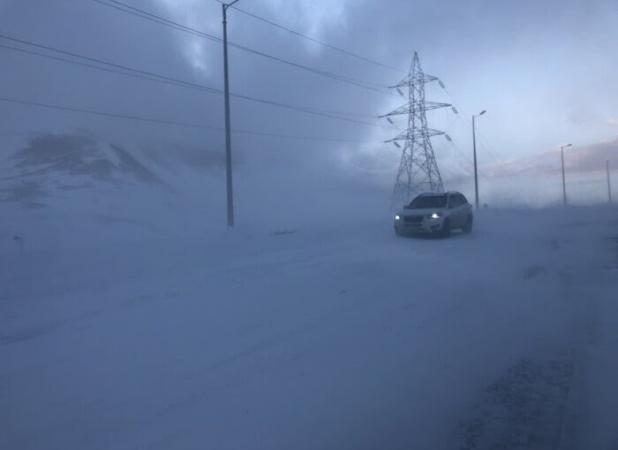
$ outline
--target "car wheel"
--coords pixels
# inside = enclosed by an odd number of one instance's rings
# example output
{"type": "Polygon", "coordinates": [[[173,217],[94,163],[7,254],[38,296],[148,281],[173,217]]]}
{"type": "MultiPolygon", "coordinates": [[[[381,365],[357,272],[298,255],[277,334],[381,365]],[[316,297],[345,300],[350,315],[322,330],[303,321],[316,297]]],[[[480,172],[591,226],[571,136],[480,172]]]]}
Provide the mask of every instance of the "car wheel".
{"type": "Polygon", "coordinates": [[[440,233],[442,237],[449,237],[451,233],[451,227],[450,220],[448,219],[446,219],[443,224],[442,226],[441,233],[440,233]]]}
{"type": "Polygon", "coordinates": [[[474,216],[470,215],[467,220],[463,228],[462,229],[464,233],[469,233],[472,231],[473,223],[473,217],[474,216]]]}

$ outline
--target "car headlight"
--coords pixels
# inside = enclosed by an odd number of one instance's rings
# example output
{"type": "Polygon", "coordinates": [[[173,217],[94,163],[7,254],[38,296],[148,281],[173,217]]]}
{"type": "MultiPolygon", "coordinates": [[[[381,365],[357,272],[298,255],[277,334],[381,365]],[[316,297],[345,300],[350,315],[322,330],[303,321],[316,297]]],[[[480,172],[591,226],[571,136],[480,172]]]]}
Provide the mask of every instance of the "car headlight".
{"type": "Polygon", "coordinates": [[[432,213],[430,216],[431,219],[437,219],[441,218],[441,214],[439,213],[432,213]]]}
{"type": "Polygon", "coordinates": [[[401,219],[400,214],[399,216],[398,214],[394,216],[395,221],[396,220],[400,220],[401,219]]]}

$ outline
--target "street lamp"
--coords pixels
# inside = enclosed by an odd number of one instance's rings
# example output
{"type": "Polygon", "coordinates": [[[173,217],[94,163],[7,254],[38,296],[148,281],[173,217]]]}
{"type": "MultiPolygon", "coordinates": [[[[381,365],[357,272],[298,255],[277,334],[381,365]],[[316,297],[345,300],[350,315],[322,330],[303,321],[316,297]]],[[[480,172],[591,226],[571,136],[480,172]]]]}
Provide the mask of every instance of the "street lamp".
{"type": "Polygon", "coordinates": [[[486,109],[477,114],[472,116],[472,120],[473,142],[473,148],[474,170],[475,192],[475,205],[477,210],[479,207],[479,198],[478,183],[477,160],[476,144],[475,127],[475,121],[476,117],[479,117],[486,113],[486,109]]]}
{"type": "Polygon", "coordinates": [[[229,3],[222,3],[223,25],[223,40],[224,62],[224,91],[225,113],[225,126],[226,148],[226,183],[227,205],[227,222],[228,228],[232,228],[234,225],[233,187],[232,178],[232,164],[231,141],[230,110],[229,91],[228,68],[227,33],[227,9],[240,0],[235,0],[229,3]]]}
{"type": "Polygon", "coordinates": [[[608,197],[608,201],[611,205],[612,201],[612,192],[611,188],[610,171],[610,162],[608,159],[606,162],[606,177],[607,185],[608,197]]]}
{"type": "Polygon", "coordinates": [[[562,176],[563,198],[563,204],[566,205],[567,203],[566,189],[565,176],[564,154],[564,148],[567,148],[572,146],[573,145],[569,143],[561,146],[561,160],[562,176]]]}

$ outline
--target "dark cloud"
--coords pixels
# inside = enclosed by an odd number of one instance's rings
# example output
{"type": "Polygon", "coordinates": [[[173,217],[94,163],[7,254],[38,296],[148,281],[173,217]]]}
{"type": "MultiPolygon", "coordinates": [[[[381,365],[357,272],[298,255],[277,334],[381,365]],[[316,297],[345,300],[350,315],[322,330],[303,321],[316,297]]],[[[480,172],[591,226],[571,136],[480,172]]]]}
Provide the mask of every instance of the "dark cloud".
{"type": "MultiPolygon", "coordinates": [[[[428,98],[456,102],[462,115],[458,118],[432,112],[431,125],[448,130],[455,140],[457,148],[436,141],[436,153],[447,168],[469,159],[470,113],[488,108],[478,131],[504,160],[540,151],[565,140],[586,143],[606,139],[606,118],[616,114],[617,94],[606,82],[618,67],[610,46],[618,36],[613,24],[618,17],[618,8],[612,0],[490,2],[423,1],[413,2],[344,1],[336,9],[331,2],[241,2],[237,6],[307,32],[315,33],[319,38],[387,64],[406,69],[413,50],[419,50],[426,71],[441,76],[452,96],[428,86],[428,98]]],[[[2,33],[221,89],[221,45],[158,25],[90,1],[4,0],[0,25],[2,33]]],[[[85,69],[0,49],[5,68],[0,75],[2,96],[223,127],[222,96],[85,69]]],[[[385,163],[397,165],[379,142],[394,132],[233,99],[232,112],[234,128],[304,136],[318,136],[372,142],[368,144],[305,141],[235,134],[232,141],[239,162],[261,168],[284,167],[286,171],[317,170],[326,164],[335,165],[358,160],[341,156],[361,151],[362,168],[380,167],[376,172],[358,171],[359,178],[390,181],[393,175],[383,168],[385,163]]],[[[402,100],[328,79],[236,49],[230,49],[231,83],[233,92],[330,111],[345,111],[362,120],[379,123],[374,117],[400,104],[402,100]]],[[[12,105],[0,104],[3,115],[2,132],[87,130],[105,140],[179,152],[203,148],[213,154],[223,151],[223,132],[216,130],[199,130],[133,122],[12,105]]],[[[383,85],[398,81],[403,73],[360,62],[230,10],[230,40],[301,64],[383,85]]],[[[179,2],[126,0],[130,4],[213,33],[220,35],[220,5],[213,0],[179,2]]]]}

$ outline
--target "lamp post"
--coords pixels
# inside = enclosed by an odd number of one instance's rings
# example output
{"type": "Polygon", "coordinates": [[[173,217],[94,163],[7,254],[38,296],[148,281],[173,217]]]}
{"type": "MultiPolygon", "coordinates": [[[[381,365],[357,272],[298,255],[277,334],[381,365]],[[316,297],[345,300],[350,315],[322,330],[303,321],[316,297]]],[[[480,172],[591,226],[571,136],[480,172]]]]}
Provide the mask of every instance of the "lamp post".
{"type": "Polygon", "coordinates": [[[475,121],[476,117],[479,117],[486,113],[485,109],[478,114],[472,116],[472,121],[473,143],[473,149],[474,171],[475,195],[475,206],[477,210],[479,207],[479,198],[478,183],[477,160],[476,144],[475,127],[475,121]]]}
{"type": "Polygon", "coordinates": [[[610,176],[610,162],[608,159],[606,162],[606,177],[607,185],[608,197],[608,201],[611,205],[612,201],[612,194],[610,176]]]}
{"type": "Polygon", "coordinates": [[[564,148],[567,148],[572,146],[573,145],[569,143],[561,146],[561,163],[562,177],[563,199],[563,203],[566,207],[567,203],[566,189],[565,176],[564,153],[564,148]]]}
{"type": "Polygon", "coordinates": [[[223,25],[223,40],[224,62],[224,92],[225,114],[225,127],[226,149],[226,184],[227,206],[227,227],[231,229],[234,225],[233,185],[232,178],[232,164],[231,141],[230,110],[229,90],[228,69],[227,31],[227,9],[240,0],[235,0],[229,3],[222,3],[223,25]]]}

